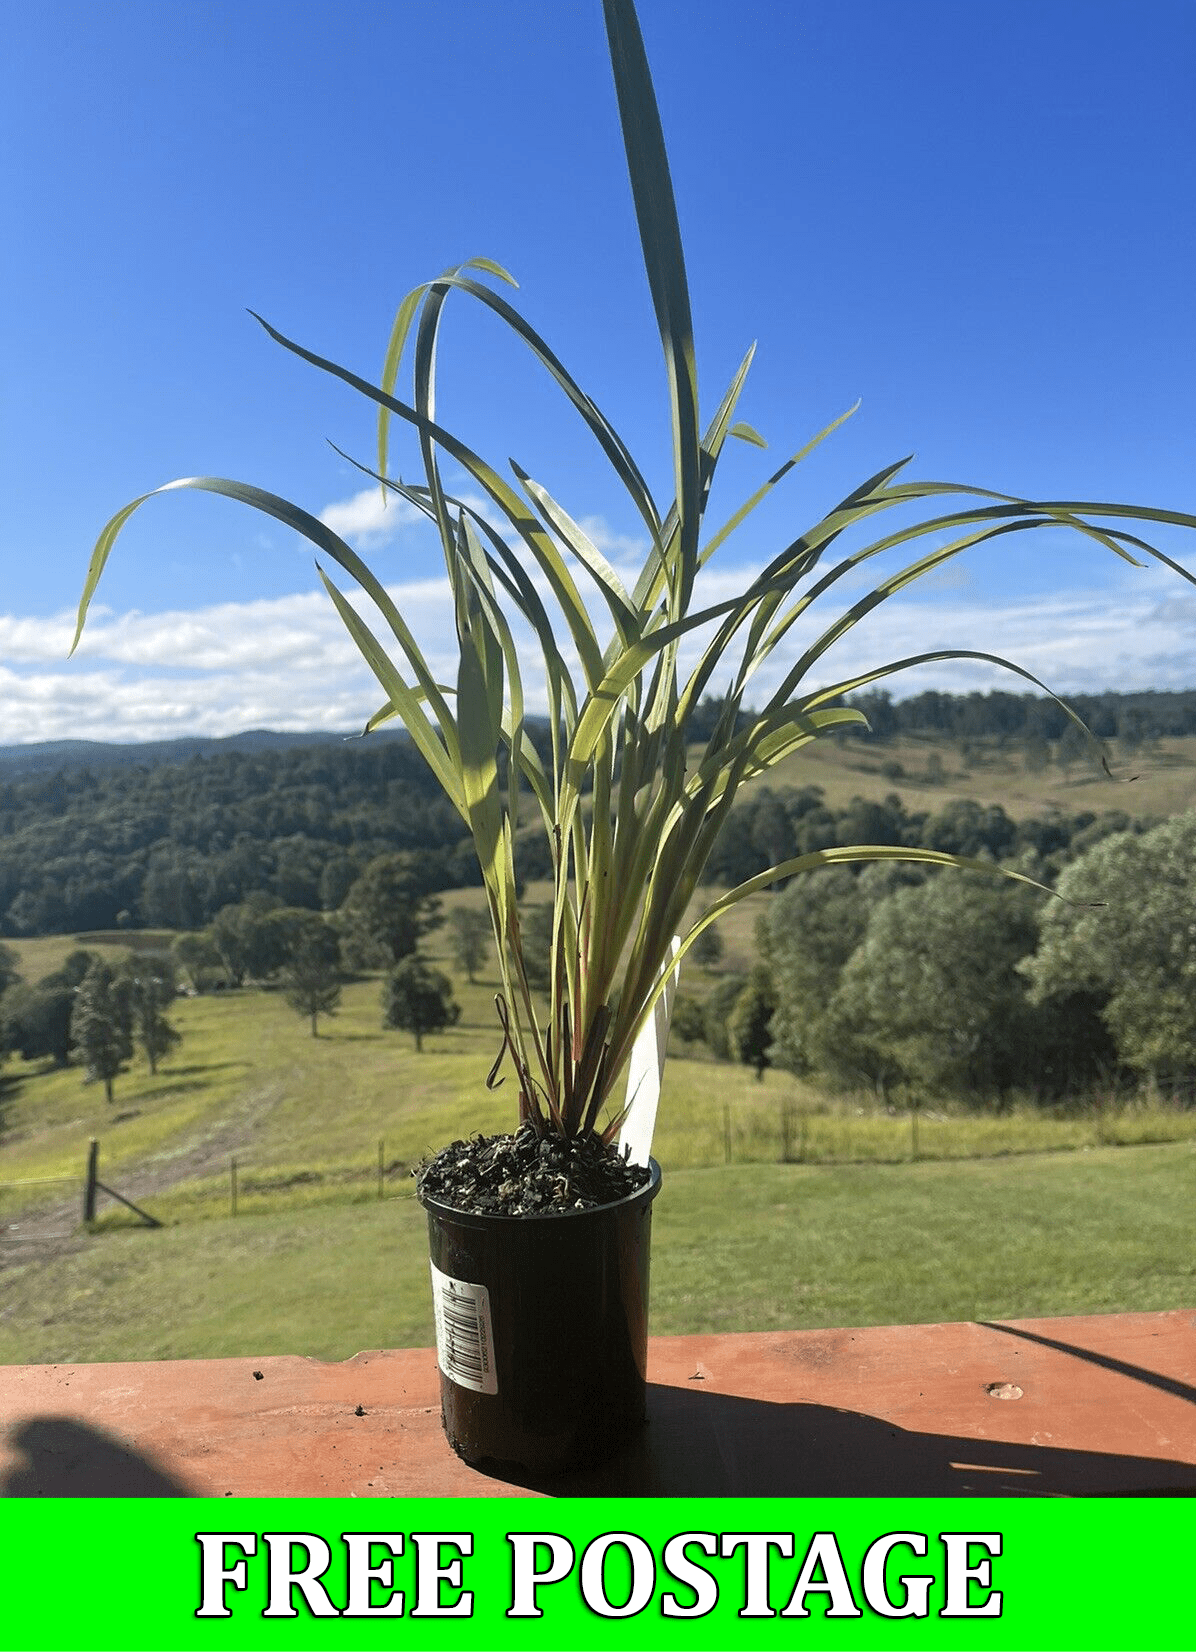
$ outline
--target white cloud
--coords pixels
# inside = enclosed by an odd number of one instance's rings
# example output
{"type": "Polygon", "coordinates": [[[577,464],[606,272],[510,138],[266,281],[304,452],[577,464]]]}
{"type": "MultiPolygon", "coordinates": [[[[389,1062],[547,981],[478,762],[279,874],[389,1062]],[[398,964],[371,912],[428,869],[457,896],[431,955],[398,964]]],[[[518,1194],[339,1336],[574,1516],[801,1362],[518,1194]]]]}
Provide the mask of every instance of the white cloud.
{"type": "MultiPolygon", "coordinates": [[[[65,660],[73,630],[73,614],[46,620],[0,615],[0,744],[67,738],[125,741],[193,734],[225,735],[249,728],[344,731],[359,728],[380,703],[382,693],[322,590],[273,599],[157,614],[115,614],[96,607],[75,659],[65,660]]],[[[1038,600],[998,604],[963,591],[941,591],[930,601],[897,596],[843,636],[809,674],[811,687],[842,681],[884,662],[939,648],[970,646],[1011,658],[1060,692],[1192,687],[1196,680],[1196,599],[1160,570],[1126,577],[1111,589],[1055,592],[1038,600]]],[[[389,592],[420,644],[437,681],[452,683],[456,674],[456,633],[444,578],[394,585],[389,592]]],[[[898,696],[932,686],[959,692],[1004,687],[1016,692],[1031,685],[983,662],[945,662],[881,682],[898,696]]],[[[826,599],[807,614],[754,680],[749,701],[763,703],[799,654],[842,609],[826,599]]],[[[712,604],[742,589],[752,570],[712,567],[701,576],[698,604],[712,604]]],[[[533,708],[544,706],[536,674],[527,663],[527,694],[533,708]]],[[[734,667],[729,661],[710,684],[721,692],[734,667]]],[[[389,633],[364,602],[361,607],[380,638],[389,633]]],[[[537,650],[520,639],[522,661],[534,661],[537,650]]],[[[694,639],[686,654],[692,661],[702,639],[694,639]]]]}
{"type": "Polygon", "coordinates": [[[421,513],[405,499],[392,493],[384,495],[380,485],[376,484],[362,490],[345,500],[331,504],[320,515],[320,521],[356,548],[376,548],[392,539],[402,527],[424,519],[421,513]]]}
{"type": "Polygon", "coordinates": [[[637,573],[648,550],[649,540],[647,534],[633,535],[623,534],[613,531],[602,516],[593,515],[579,518],[579,525],[599,550],[621,571],[623,567],[630,565],[637,573]]]}

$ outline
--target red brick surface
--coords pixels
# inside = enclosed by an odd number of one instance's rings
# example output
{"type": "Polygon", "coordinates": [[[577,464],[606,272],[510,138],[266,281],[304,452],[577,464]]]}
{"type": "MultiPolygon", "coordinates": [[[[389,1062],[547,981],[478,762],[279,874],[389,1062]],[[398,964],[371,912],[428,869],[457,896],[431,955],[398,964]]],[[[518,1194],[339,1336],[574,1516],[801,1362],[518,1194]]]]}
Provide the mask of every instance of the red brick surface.
{"type": "Polygon", "coordinates": [[[432,1350],[362,1353],[338,1365],[297,1357],[0,1368],[0,1489],[7,1495],[386,1496],[571,1495],[973,1495],[1180,1494],[1196,1492],[1196,1310],[1163,1313],[1025,1321],[652,1339],[649,1364],[649,1426],[627,1454],[598,1470],[537,1486],[516,1485],[472,1470],[455,1457],[441,1436],[435,1355],[432,1350]]]}

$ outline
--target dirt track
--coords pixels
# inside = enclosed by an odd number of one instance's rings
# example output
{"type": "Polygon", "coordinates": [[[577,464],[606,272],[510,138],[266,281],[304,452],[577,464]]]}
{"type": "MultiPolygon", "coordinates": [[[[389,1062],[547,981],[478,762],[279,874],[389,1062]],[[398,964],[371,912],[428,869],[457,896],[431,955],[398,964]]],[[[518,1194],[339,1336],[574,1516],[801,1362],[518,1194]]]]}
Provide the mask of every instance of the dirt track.
{"type": "MultiPolygon", "coordinates": [[[[252,1144],[255,1131],[282,1097],[285,1088],[280,1080],[241,1097],[227,1117],[201,1135],[167,1147],[140,1163],[122,1166],[111,1174],[111,1181],[124,1196],[153,1214],[153,1196],[174,1186],[225,1170],[231,1157],[252,1144]]],[[[95,1240],[82,1226],[82,1175],[77,1186],[67,1194],[65,1189],[20,1208],[11,1207],[0,1228],[0,1270],[34,1261],[45,1261],[83,1249],[95,1240]]],[[[101,1156],[99,1178],[105,1180],[105,1166],[101,1156]]]]}

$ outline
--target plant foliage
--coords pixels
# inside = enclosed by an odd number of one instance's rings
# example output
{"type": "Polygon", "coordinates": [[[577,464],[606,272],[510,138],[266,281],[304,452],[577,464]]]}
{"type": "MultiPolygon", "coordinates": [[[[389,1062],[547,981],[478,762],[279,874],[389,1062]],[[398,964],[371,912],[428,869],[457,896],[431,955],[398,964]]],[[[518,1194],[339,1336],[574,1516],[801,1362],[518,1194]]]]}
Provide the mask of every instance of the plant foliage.
{"type": "MultiPolygon", "coordinates": [[[[778,467],[725,522],[706,522],[712,481],[729,437],[765,445],[736,414],[753,353],[750,349],[712,415],[702,421],[685,263],[663,134],[632,0],[604,0],[605,23],[644,267],[660,333],[670,403],[674,498],[662,506],[613,425],[498,287],[512,278],[490,260],[470,260],[415,288],[399,306],[378,385],[261,324],[281,346],[358,391],[378,408],[378,482],[422,511],[439,530],[460,642],[456,682],[438,683],[405,620],[370,567],[321,520],[277,495],[227,478],[191,477],[154,491],[194,488],[242,501],[301,533],[375,604],[388,642],[321,567],[321,579],[386,696],[370,727],[399,717],[473,837],[484,879],[503,981],[498,1003],[505,1053],[518,1076],[520,1116],[545,1132],[614,1134],[619,1118],[601,1120],[640,1033],[678,958],[736,901],[778,880],[816,867],[889,857],[968,865],[956,854],[891,845],[832,846],[794,855],[731,888],[690,924],[685,914],[742,784],[809,743],[866,719],[842,698],[913,665],[959,657],[999,664],[1042,689],[1030,672],[979,649],[937,650],[883,663],[848,679],[810,687],[833,643],[908,585],[969,549],[1031,532],[1070,530],[1132,563],[1140,552],[1190,574],[1122,523],[1196,526],[1192,515],[1116,504],[1024,499],[973,486],[901,480],[907,458],[885,466],[782,547],[734,598],[701,605],[698,574],[760,502],[850,414],[841,415],[778,467]],[[455,291],[484,306],[522,340],[584,421],[642,522],[650,547],[634,585],[625,584],[563,504],[513,460],[511,482],[436,419],[435,360],[445,300],[455,291]],[[547,1011],[526,978],[512,844],[528,796],[551,848],[554,900],[547,1011]],[[913,560],[851,601],[794,656],[762,707],[743,720],[749,682],[790,640],[815,603],[881,553],[905,550],[913,560]],[[522,632],[529,629],[540,652],[552,739],[543,758],[528,734],[522,632]],[[416,434],[424,474],[417,484],[389,475],[389,433],[396,418],[416,434]],[[701,698],[721,692],[721,711],[694,758],[685,737],[701,698]],[[441,472],[447,458],[486,496],[484,510],[451,494],[441,472]],[[409,343],[413,356],[411,400],[395,393],[409,343]],[[583,589],[607,611],[609,641],[596,628],[583,589]]],[[[114,540],[147,493],[118,511],[98,537],[80,607],[80,628],[114,540]]]]}

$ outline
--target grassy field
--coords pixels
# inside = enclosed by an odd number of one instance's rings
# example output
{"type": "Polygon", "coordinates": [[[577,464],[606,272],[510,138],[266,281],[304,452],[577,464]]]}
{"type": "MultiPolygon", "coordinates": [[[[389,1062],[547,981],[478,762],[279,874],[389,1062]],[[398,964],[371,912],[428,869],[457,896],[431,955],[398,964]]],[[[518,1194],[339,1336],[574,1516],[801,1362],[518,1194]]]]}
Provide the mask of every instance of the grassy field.
{"type": "Polygon", "coordinates": [[[820,785],[830,806],[843,807],[855,796],[877,801],[896,791],[910,810],[936,810],[954,798],[971,798],[982,804],[998,804],[1016,819],[1053,813],[1123,809],[1135,815],[1164,817],[1196,807],[1196,737],[1162,739],[1148,747],[1130,753],[1109,742],[1114,781],[1087,762],[1077,762],[1065,771],[1052,763],[1035,774],[1027,769],[1021,748],[1013,744],[1003,749],[994,738],[969,742],[966,759],[960,743],[925,737],[908,737],[882,742],[865,740],[821,741],[795,755],[754,784],[774,787],[820,785]],[[937,756],[942,765],[942,780],[930,778],[931,758],[937,756]],[[904,771],[899,777],[885,771],[896,763],[904,771]]]}
{"type": "MultiPolygon", "coordinates": [[[[227,1199],[230,1157],[238,1157],[244,1210],[271,1208],[265,1193],[253,1204],[253,1180],[323,1175],[328,1183],[294,1182],[287,1195],[294,1201],[339,1197],[337,1175],[355,1171],[366,1197],[374,1190],[379,1141],[387,1164],[408,1166],[456,1136],[509,1128],[515,1100],[507,1086],[488,1094],[481,1083],[497,1049],[491,983],[455,983],[463,1014],[458,1024],[415,1051],[410,1037],[381,1028],[377,981],[366,979],[346,986],[340,1015],[323,1021],[316,1039],[278,993],[250,988],[177,1002],[170,1011],[183,1041],[154,1077],[140,1061],[117,1080],[111,1109],[99,1085],[86,1085],[78,1068],[44,1072],[11,1062],[0,1095],[0,1183],[58,1176],[81,1178],[89,1137],[101,1139],[102,1178],[120,1189],[122,1176],[140,1173],[163,1186],[152,1207],[165,1221],[189,1218],[227,1199]],[[171,1172],[204,1144],[216,1144],[215,1163],[199,1178],[171,1172]]],[[[669,1060],[655,1144],[661,1162],[676,1169],[719,1166],[727,1159],[728,1121],[732,1162],[775,1162],[783,1156],[783,1113],[790,1112],[790,1157],[809,1162],[906,1160],[914,1156],[914,1121],[848,1100],[837,1100],[778,1071],[759,1081],[744,1067],[685,1057],[669,1060]]],[[[1003,1116],[941,1107],[921,1112],[916,1125],[919,1158],[957,1158],[1196,1138],[1196,1113],[1159,1107],[1054,1114],[1026,1106],[1003,1116]]],[[[22,1196],[9,1189],[0,1210],[19,1208],[22,1196]]]]}
{"type": "MultiPolygon", "coordinates": [[[[0,1183],[63,1175],[62,1187],[0,1187],[0,1362],[281,1352],[343,1357],[362,1348],[430,1341],[422,1215],[410,1194],[409,1164],[456,1135],[509,1128],[514,1102],[508,1086],[489,1096],[481,1083],[496,1049],[492,981],[456,982],[462,1020],[417,1055],[408,1036],[382,1030],[376,979],[347,985],[341,1011],[314,1039],[279,994],[251,989],[178,1002],[171,1011],[184,1040],[155,1077],[139,1062],[117,1080],[114,1106],[75,1069],[49,1073],[12,1061],[0,1076],[0,1183]],[[93,1235],[75,1230],[87,1141],[101,1140],[101,1179],[152,1211],[166,1225],[151,1233],[109,1201],[93,1235]],[[57,1200],[62,1241],[46,1251],[22,1247],[57,1200]],[[238,1215],[230,1216],[230,1159],[238,1160],[238,1215]],[[379,1200],[377,1170],[380,1141],[388,1174],[379,1200]]],[[[655,1149],[667,1176],[656,1211],[653,1326],[660,1332],[890,1322],[1184,1306],[1196,1300],[1188,1243],[1196,1168],[1196,1113],[1157,1108],[1052,1116],[1027,1107],[1000,1118],[944,1106],[912,1119],[828,1096],[775,1072],[758,1084],[746,1069],[684,1057],[669,1061],[655,1149]],[[788,1152],[802,1163],[781,1164],[784,1113],[789,1112],[788,1152]]],[[[72,939],[18,943],[28,978],[56,967],[72,939]]]]}
{"type": "MultiPolygon", "coordinates": [[[[1160,1309],[1196,1303],[1196,1262],[1189,1242],[1196,1147],[1188,1144],[1012,1160],[894,1166],[765,1166],[669,1171],[654,1211],[652,1321],[656,1333],[799,1328],[1160,1309]]],[[[318,1207],[148,1230],[129,1228],[95,1235],[75,1254],[3,1273],[0,1363],[281,1354],[342,1358],[367,1348],[428,1345],[433,1339],[422,1212],[410,1193],[381,1202],[318,1207]]]]}

